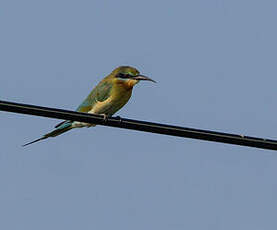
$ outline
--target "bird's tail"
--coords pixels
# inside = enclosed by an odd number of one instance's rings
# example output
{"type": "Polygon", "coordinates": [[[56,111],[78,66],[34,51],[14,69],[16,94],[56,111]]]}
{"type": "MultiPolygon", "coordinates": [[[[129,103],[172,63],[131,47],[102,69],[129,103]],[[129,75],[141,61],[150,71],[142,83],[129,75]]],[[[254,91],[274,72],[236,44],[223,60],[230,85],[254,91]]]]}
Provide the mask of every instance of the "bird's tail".
{"type": "Polygon", "coordinates": [[[62,123],[61,123],[55,127],[57,128],[51,132],[44,135],[40,138],[22,145],[23,147],[34,143],[45,139],[51,137],[55,137],[65,132],[70,130],[71,128],[72,130],[72,122],[70,121],[66,121],[62,123]]]}

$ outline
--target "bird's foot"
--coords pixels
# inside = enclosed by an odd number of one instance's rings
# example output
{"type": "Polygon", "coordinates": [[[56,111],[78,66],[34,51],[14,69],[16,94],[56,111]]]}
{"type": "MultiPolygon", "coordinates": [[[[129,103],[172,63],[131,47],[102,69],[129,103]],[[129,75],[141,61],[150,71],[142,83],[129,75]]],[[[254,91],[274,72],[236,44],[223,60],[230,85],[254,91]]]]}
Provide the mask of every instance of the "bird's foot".
{"type": "Polygon", "coordinates": [[[118,121],[121,125],[122,121],[122,118],[120,116],[116,116],[116,119],[118,119],[118,121]]]}
{"type": "Polygon", "coordinates": [[[101,114],[103,117],[103,123],[107,123],[108,118],[109,116],[105,114],[101,114]]]}

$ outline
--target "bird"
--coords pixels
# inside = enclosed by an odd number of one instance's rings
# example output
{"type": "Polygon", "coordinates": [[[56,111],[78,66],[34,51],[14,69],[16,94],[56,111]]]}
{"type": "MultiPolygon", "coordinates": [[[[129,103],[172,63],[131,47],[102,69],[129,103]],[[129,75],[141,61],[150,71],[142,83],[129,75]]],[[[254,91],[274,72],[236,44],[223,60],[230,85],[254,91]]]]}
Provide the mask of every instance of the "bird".
{"type": "MultiPolygon", "coordinates": [[[[85,99],[77,108],[76,111],[80,112],[96,114],[104,116],[103,120],[106,120],[108,116],[112,116],[114,114],[124,106],[129,100],[132,94],[133,87],[141,81],[148,81],[157,82],[146,76],[141,74],[135,67],[127,66],[120,66],[115,68],[112,72],[100,81],[85,99]]],[[[21,146],[26,146],[51,137],[55,137],[70,130],[74,128],[91,127],[96,125],[83,122],[73,121],[66,120],[56,125],[54,130],[33,141],[27,143],[21,146]]]]}

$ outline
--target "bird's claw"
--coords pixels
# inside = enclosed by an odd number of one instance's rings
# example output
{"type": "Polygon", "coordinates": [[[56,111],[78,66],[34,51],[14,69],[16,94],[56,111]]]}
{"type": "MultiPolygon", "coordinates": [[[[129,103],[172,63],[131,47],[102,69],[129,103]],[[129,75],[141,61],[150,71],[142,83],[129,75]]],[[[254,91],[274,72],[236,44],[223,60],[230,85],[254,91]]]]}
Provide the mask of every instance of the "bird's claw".
{"type": "Polygon", "coordinates": [[[117,118],[119,123],[122,123],[122,118],[120,116],[116,116],[116,118],[117,118]]]}
{"type": "Polygon", "coordinates": [[[104,114],[100,114],[103,115],[103,123],[107,123],[108,117],[108,115],[104,114]]]}

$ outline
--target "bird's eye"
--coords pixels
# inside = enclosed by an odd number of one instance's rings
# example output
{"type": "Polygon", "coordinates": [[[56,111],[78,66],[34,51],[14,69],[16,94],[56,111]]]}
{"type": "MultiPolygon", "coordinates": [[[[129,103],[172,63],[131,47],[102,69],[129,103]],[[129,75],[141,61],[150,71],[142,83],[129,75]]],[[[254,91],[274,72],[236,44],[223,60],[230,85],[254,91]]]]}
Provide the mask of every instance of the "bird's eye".
{"type": "Polygon", "coordinates": [[[116,75],[118,76],[116,77],[121,78],[128,78],[130,76],[127,74],[120,73],[116,75]]]}
{"type": "Polygon", "coordinates": [[[124,74],[122,73],[118,73],[117,76],[119,78],[124,78],[124,74]]]}

